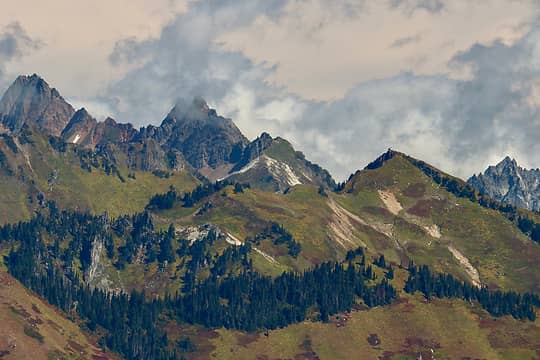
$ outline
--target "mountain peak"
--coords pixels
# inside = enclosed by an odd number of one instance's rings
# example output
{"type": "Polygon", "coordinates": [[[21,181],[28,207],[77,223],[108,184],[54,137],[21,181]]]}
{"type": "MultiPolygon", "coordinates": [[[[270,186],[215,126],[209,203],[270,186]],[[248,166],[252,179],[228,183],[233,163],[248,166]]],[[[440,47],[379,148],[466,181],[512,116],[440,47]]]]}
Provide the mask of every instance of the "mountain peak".
{"type": "Polygon", "coordinates": [[[113,118],[109,117],[107,117],[103,122],[105,125],[110,126],[116,126],[117,124],[117,123],[113,118]]]}
{"type": "Polygon", "coordinates": [[[216,111],[210,108],[204,99],[196,96],[191,102],[184,99],[179,100],[163,121],[160,127],[152,130],[155,140],[171,149],[175,149],[183,153],[187,161],[196,169],[207,168],[215,169],[224,166],[228,166],[237,161],[248,141],[231,119],[218,115],[216,111]]]}
{"type": "Polygon", "coordinates": [[[398,152],[395,151],[390,148],[385,152],[365,167],[365,170],[372,170],[376,169],[380,167],[387,161],[393,158],[398,152]]]}
{"type": "Polygon", "coordinates": [[[478,177],[485,176],[489,177],[506,175],[507,176],[513,176],[517,179],[519,178],[519,174],[523,169],[518,164],[516,160],[507,155],[501,161],[494,165],[489,166],[483,173],[478,174],[478,177]]]}
{"type": "Polygon", "coordinates": [[[497,200],[517,206],[534,210],[540,210],[540,171],[536,169],[528,170],[520,167],[515,159],[507,156],[494,166],[490,166],[482,173],[472,176],[468,181],[469,185],[475,188],[480,192],[497,200]]]}
{"type": "Polygon", "coordinates": [[[7,90],[0,100],[0,118],[3,126],[13,131],[19,131],[25,123],[39,128],[52,135],[59,136],[75,112],[72,106],[66,102],[56,89],[50,87],[48,83],[37,74],[29,75],[20,75],[7,90]]]}
{"type": "Polygon", "coordinates": [[[194,97],[191,102],[187,101],[183,99],[178,100],[167,116],[165,120],[181,121],[185,122],[194,121],[206,121],[214,119],[221,118],[217,114],[215,110],[211,109],[210,108],[205,100],[201,97],[194,97]]]}
{"type": "Polygon", "coordinates": [[[499,162],[499,163],[495,166],[500,168],[503,167],[518,167],[518,165],[516,160],[507,155],[504,159],[499,162]]]}
{"type": "Polygon", "coordinates": [[[78,115],[76,116],[85,116],[90,115],[85,107],[82,107],[76,111],[74,115],[74,116],[78,115]]]}
{"type": "Polygon", "coordinates": [[[202,97],[198,96],[195,96],[192,102],[192,106],[204,113],[208,113],[210,110],[210,109],[206,101],[202,97]]]}
{"type": "Polygon", "coordinates": [[[44,94],[50,93],[57,97],[61,97],[61,96],[56,88],[51,88],[49,84],[40,76],[35,73],[31,75],[19,75],[11,86],[26,88],[33,88],[37,93],[44,94]]]}
{"type": "Polygon", "coordinates": [[[33,75],[20,75],[15,79],[14,84],[27,84],[33,82],[38,82],[41,84],[45,84],[47,87],[48,85],[46,82],[42,77],[35,73],[31,74],[33,75]]]}

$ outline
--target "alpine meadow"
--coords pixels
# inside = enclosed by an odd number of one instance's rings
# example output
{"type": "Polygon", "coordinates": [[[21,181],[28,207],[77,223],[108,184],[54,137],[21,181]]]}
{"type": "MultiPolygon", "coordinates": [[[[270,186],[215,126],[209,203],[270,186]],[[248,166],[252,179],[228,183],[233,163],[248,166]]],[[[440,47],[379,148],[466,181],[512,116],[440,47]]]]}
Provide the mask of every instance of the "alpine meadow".
{"type": "Polygon", "coordinates": [[[8,0],[0,6],[0,200],[0,359],[64,360],[333,359],[540,359],[540,158],[539,153],[540,8],[535,1],[393,0],[376,1],[268,0],[241,1],[187,0],[69,2],[65,1],[8,0]]]}

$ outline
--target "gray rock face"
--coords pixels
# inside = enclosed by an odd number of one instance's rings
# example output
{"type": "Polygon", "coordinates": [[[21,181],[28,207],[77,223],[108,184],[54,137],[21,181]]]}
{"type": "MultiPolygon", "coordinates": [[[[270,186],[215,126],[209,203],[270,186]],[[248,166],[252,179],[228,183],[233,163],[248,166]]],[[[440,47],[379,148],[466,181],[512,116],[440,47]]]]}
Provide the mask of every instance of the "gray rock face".
{"type": "Polygon", "coordinates": [[[82,108],[76,112],[70,120],[66,127],[62,130],[61,136],[66,142],[87,145],[92,143],[91,135],[93,131],[96,127],[98,123],[86,110],[87,109],[82,108]]]}
{"type": "Polygon", "coordinates": [[[31,76],[19,76],[15,81],[8,89],[0,101],[0,117],[2,126],[12,131],[19,131],[25,123],[43,130],[49,134],[59,136],[75,112],[72,106],[65,101],[60,95],[56,89],[52,88],[41,78],[35,74],[31,76]]]}
{"type": "Polygon", "coordinates": [[[516,160],[507,157],[498,164],[494,166],[490,166],[483,174],[474,175],[466,182],[470,185],[482,193],[502,202],[529,209],[539,211],[540,209],[540,169],[525,169],[518,166],[516,160]]]}
{"type": "Polygon", "coordinates": [[[241,169],[247,165],[252,161],[262,155],[265,150],[269,148],[272,144],[274,140],[268,133],[264,132],[258,137],[247,145],[244,149],[241,157],[239,161],[232,170],[232,172],[237,171],[241,169]]]}
{"type": "Polygon", "coordinates": [[[224,178],[239,182],[246,182],[263,189],[272,191],[285,192],[290,188],[299,184],[312,184],[330,188],[334,188],[336,185],[330,174],[319,166],[308,161],[302,153],[294,150],[293,146],[287,141],[279,137],[274,139],[267,133],[264,133],[245,147],[243,154],[242,159],[224,178]]]}
{"type": "Polygon", "coordinates": [[[99,122],[93,130],[90,143],[94,146],[99,144],[120,143],[128,143],[134,140],[138,137],[139,133],[130,123],[118,123],[112,118],[109,117],[102,122],[99,122]]]}
{"type": "Polygon", "coordinates": [[[98,145],[104,145],[112,143],[128,143],[138,137],[139,133],[130,123],[126,124],[118,123],[113,119],[109,117],[102,122],[98,122],[83,108],[76,112],[62,132],[61,135],[64,140],[71,143],[75,143],[92,149],[98,145]]]}
{"type": "Polygon", "coordinates": [[[163,121],[159,127],[150,126],[143,130],[143,137],[149,137],[154,139],[168,150],[179,150],[190,165],[197,169],[208,168],[214,169],[224,165],[238,162],[248,141],[231,120],[218,115],[215,110],[209,108],[205,101],[200,98],[195,98],[191,104],[183,102],[177,103],[163,121]]]}

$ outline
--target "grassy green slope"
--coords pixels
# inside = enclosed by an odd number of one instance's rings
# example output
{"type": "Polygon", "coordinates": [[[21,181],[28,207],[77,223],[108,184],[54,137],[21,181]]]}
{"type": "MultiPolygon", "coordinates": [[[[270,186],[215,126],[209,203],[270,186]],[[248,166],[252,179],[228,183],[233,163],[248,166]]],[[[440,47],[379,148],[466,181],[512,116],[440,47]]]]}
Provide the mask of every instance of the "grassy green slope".
{"type": "Polygon", "coordinates": [[[466,199],[458,198],[441,188],[403,157],[399,155],[386,162],[379,169],[362,171],[351,180],[346,191],[351,192],[342,196],[341,203],[350,210],[374,221],[374,214],[387,208],[377,191],[384,190],[392,193],[403,208],[397,215],[387,214],[385,222],[392,225],[392,233],[402,250],[395,246],[384,251],[390,258],[397,261],[399,256],[412,259],[418,263],[428,264],[441,271],[450,272],[469,279],[464,267],[450,251],[449,247],[457,249],[479,273],[481,282],[495,288],[540,291],[540,272],[530,270],[535,268],[540,260],[540,246],[529,239],[510,222],[496,211],[484,208],[466,199]],[[430,235],[430,230],[436,228],[440,233],[440,237],[430,235]]]}
{"type": "MultiPolygon", "coordinates": [[[[192,359],[211,357],[223,359],[271,359],[280,358],[303,359],[418,359],[421,353],[423,359],[537,359],[540,345],[540,322],[521,322],[509,317],[495,319],[477,306],[460,300],[444,300],[438,299],[428,302],[420,296],[401,293],[398,301],[393,305],[334,316],[328,324],[308,321],[264,334],[249,334],[221,329],[211,332],[193,332],[193,339],[200,341],[202,353],[187,356],[192,359]],[[202,334],[210,340],[200,338],[202,334]]],[[[406,275],[404,271],[398,271],[394,285],[401,286],[406,275]]]]}
{"type": "MultiPolygon", "coordinates": [[[[327,260],[342,260],[347,250],[365,245],[370,256],[383,254],[394,263],[413,261],[470,281],[477,270],[480,282],[494,288],[540,292],[540,273],[536,270],[540,255],[540,246],[529,239],[501,214],[465,199],[457,198],[439,186],[403,156],[399,155],[387,161],[378,169],[361,171],[350,180],[342,193],[319,194],[317,186],[297,185],[284,195],[253,188],[234,194],[232,186],[203,200],[193,208],[183,208],[179,202],[170,210],[154,212],[155,222],[164,228],[173,222],[178,229],[212,222],[242,241],[258,233],[271,221],[282,224],[303,247],[298,259],[291,258],[283,245],[277,246],[264,240],[251,255],[256,270],[275,276],[288,269],[300,270],[327,260]],[[197,214],[205,202],[213,206],[202,214],[197,214]]],[[[413,359],[421,352],[426,359],[432,354],[438,359],[453,358],[530,359],[540,356],[540,322],[519,322],[509,317],[494,319],[476,305],[459,300],[433,300],[428,303],[418,295],[409,295],[402,292],[394,305],[340,315],[328,324],[304,322],[265,334],[249,334],[221,329],[211,330],[170,323],[170,339],[176,340],[187,335],[195,341],[198,352],[185,354],[188,358],[259,359],[284,358],[311,359],[358,358],[413,359]]],[[[195,180],[180,172],[167,180],[136,171],[136,180],[127,178],[125,183],[96,169],[89,173],[80,168],[75,153],[38,152],[48,148],[47,142],[35,142],[28,149],[33,169],[25,169],[24,158],[13,156],[23,168],[17,175],[34,173],[34,184],[14,180],[17,176],[0,176],[8,187],[23,183],[26,188],[1,194],[1,200],[11,201],[21,217],[30,213],[26,197],[34,189],[39,189],[65,206],[87,208],[97,212],[107,210],[113,215],[142,209],[151,193],[164,192],[171,183],[180,190],[195,185],[195,180]],[[53,169],[58,173],[50,191],[47,179],[53,169]]],[[[175,263],[159,270],[156,264],[131,264],[118,273],[108,262],[106,266],[126,289],[144,289],[152,296],[180,289],[182,274],[175,263]]],[[[401,290],[406,272],[399,270],[393,284],[401,290]]],[[[212,252],[219,253],[229,244],[219,240],[212,252]]]]}
{"type": "Polygon", "coordinates": [[[0,354],[2,359],[32,359],[36,360],[47,359],[85,359],[102,360],[116,358],[109,354],[105,354],[88,335],[81,331],[77,324],[69,320],[57,310],[26,289],[3,269],[0,269],[0,354]]]}
{"type": "Polygon", "coordinates": [[[0,138],[0,148],[6,159],[0,166],[0,223],[14,222],[29,217],[38,204],[37,197],[39,193],[44,194],[46,199],[56,200],[60,207],[83,209],[98,213],[106,211],[113,216],[141,211],[153,194],[166,191],[171,184],[181,191],[192,189],[199,181],[187,172],[176,172],[168,178],[160,178],[148,172],[136,171],[120,168],[119,171],[125,182],[115,175],[107,175],[103,169],[92,167],[90,172],[81,168],[80,161],[72,145],[68,145],[67,150],[62,152],[53,149],[47,138],[34,131],[29,137],[31,143],[24,144],[15,138],[16,148],[10,147],[5,138],[0,138]],[[128,177],[128,174],[133,174],[135,178],[128,177]]]}
{"type": "Polygon", "coordinates": [[[126,182],[122,183],[117,177],[108,175],[102,170],[93,169],[92,175],[84,172],[70,170],[66,171],[65,176],[60,175],[59,180],[49,195],[65,207],[87,209],[95,213],[100,213],[106,211],[113,217],[125,214],[138,212],[143,210],[150,197],[159,192],[166,192],[171,185],[180,190],[189,190],[197,184],[197,180],[186,172],[177,172],[168,178],[159,178],[148,172],[136,171],[129,171],[135,175],[136,179],[126,178],[126,182]]]}
{"type": "Polygon", "coordinates": [[[268,271],[274,275],[284,270],[293,268],[300,270],[322,261],[342,259],[348,249],[355,248],[363,244],[359,241],[353,241],[345,247],[330,239],[328,225],[332,218],[332,211],[328,204],[328,198],[318,195],[316,186],[300,185],[295,187],[286,195],[254,189],[247,190],[243,193],[234,194],[231,187],[227,188],[225,192],[213,195],[209,200],[214,206],[202,216],[195,215],[199,206],[189,209],[183,208],[178,205],[174,208],[157,214],[159,220],[164,224],[173,223],[177,226],[187,226],[193,224],[215,223],[239,239],[244,240],[247,236],[252,237],[263,229],[270,220],[283,225],[302,246],[302,251],[298,259],[292,259],[282,248],[274,246],[271,242],[262,242],[259,249],[277,259],[277,264],[273,264],[261,257],[256,256],[254,262],[259,271],[268,271]]]}
{"type": "Polygon", "coordinates": [[[287,267],[299,270],[322,261],[343,259],[347,250],[362,246],[367,247],[368,254],[375,255],[383,254],[396,264],[412,261],[418,264],[427,264],[439,271],[447,272],[464,280],[473,281],[478,275],[480,283],[495,288],[540,292],[540,272],[532,271],[540,260],[540,246],[521,233],[518,228],[496,211],[487,209],[466,199],[457,198],[439,186],[402,156],[396,156],[377,169],[361,171],[352,178],[343,193],[321,196],[315,186],[298,185],[285,195],[253,189],[237,194],[230,188],[203,201],[194,208],[182,208],[179,204],[173,209],[157,213],[158,220],[164,225],[171,223],[181,226],[193,224],[215,223],[241,240],[253,236],[261,230],[268,221],[280,222],[302,245],[302,252],[297,260],[293,259],[270,243],[262,243],[259,249],[277,259],[277,264],[260,257],[253,259],[258,270],[275,275],[287,267]],[[202,215],[194,215],[204,202],[211,202],[213,207],[202,215]]]}

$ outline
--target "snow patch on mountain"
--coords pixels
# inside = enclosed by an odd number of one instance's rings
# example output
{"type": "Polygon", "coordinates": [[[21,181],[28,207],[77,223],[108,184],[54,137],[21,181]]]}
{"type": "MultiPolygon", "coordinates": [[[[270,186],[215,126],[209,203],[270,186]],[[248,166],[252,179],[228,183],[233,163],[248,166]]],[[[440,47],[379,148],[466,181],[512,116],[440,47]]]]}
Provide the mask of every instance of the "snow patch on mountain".
{"type": "Polygon", "coordinates": [[[263,155],[264,159],[269,170],[275,177],[285,180],[289,186],[297,185],[302,183],[298,177],[293,171],[289,165],[285,163],[278,160],[272,158],[266,155],[263,155]]]}
{"type": "Polygon", "coordinates": [[[264,154],[249,162],[249,163],[239,170],[231,173],[224,177],[218,180],[221,181],[233,176],[245,173],[260,166],[264,166],[273,177],[284,182],[289,186],[297,185],[302,183],[301,179],[297,176],[291,167],[287,163],[273,158],[265,154],[264,154]]]}
{"type": "Polygon", "coordinates": [[[259,164],[261,157],[257,157],[251,161],[246,165],[239,170],[231,173],[224,177],[218,179],[218,181],[222,181],[232,176],[241,174],[245,173],[254,168],[259,164]]]}

